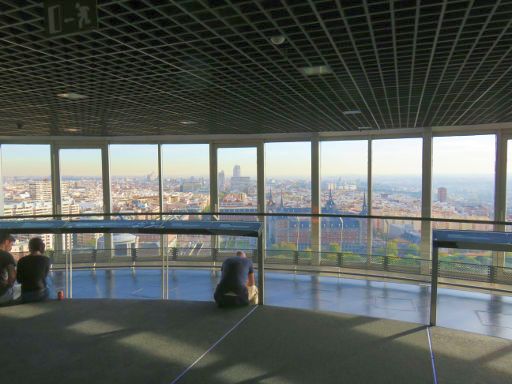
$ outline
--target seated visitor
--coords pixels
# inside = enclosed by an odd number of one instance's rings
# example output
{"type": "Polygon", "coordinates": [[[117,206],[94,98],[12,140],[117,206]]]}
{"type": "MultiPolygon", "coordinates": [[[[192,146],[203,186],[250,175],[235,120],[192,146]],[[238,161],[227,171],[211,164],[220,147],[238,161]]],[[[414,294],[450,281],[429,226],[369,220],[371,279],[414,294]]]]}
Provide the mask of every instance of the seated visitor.
{"type": "Polygon", "coordinates": [[[0,305],[10,303],[15,299],[14,286],[16,279],[16,263],[14,258],[10,252],[13,244],[16,240],[13,236],[5,232],[0,232],[0,305]]]}
{"type": "Polygon", "coordinates": [[[50,266],[50,261],[48,257],[44,256],[45,245],[42,239],[37,237],[35,237],[29,240],[29,255],[19,259],[17,271],[17,280],[21,285],[21,301],[25,303],[28,302],[42,301],[47,299],[49,295],[49,291],[46,282],[46,278],[49,272],[50,266]]]}
{"type": "Polygon", "coordinates": [[[230,257],[223,262],[221,270],[222,272],[221,279],[215,290],[214,297],[215,301],[220,307],[227,306],[238,306],[258,303],[258,290],[255,284],[255,280],[252,262],[248,259],[244,251],[238,251],[235,257],[230,257]]]}

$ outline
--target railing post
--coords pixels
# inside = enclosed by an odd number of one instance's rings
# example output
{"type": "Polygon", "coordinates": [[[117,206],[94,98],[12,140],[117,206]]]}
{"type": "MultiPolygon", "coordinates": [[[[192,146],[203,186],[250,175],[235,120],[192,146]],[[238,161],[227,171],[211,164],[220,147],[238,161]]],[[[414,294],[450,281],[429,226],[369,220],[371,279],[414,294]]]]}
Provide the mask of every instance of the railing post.
{"type": "Polygon", "coordinates": [[[93,249],[91,258],[92,256],[93,270],[96,266],[97,260],[97,249],[93,249]]]}
{"type": "Polygon", "coordinates": [[[495,283],[497,278],[498,267],[494,265],[490,265],[492,266],[489,266],[489,273],[490,281],[491,283],[495,283]]]}
{"type": "Polygon", "coordinates": [[[293,251],[293,261],[294,265],[298,265],[299,263],[299,252],[297,251],[293,251]]]}
{"type": "Polygon", "coordinates": [[[132,267],[133,269],[135,266],[136,261],[137,259],[137,250],[134,243],[133,245],[132,243],[131,249],[132,267]]]}
{"type": "Polygon", "coordinates": [[[344,261],[344,256],[343,252],[339,252],[338,254],[337,252],[337,265],[340,269],[343,265],[344,261]]]}
{"type": "Polygon", "coordinates": [[[432,265],[431,288],[430,311],[430,326],[436,326],[437,297],[438,279],[439,270],[438,255],[438,247],[434,244],[432,252],[432,265]]]}

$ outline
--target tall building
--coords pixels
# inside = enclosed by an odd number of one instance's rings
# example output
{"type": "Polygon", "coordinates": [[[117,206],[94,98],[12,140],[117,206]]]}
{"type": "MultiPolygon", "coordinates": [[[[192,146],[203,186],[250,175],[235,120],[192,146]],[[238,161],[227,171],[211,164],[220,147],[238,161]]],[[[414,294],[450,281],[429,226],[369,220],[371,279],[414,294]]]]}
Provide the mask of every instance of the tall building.
{"type": "Polygon", "coordinates": [[[29,192],[32,199],[33,200],[47,201],[51,201],[52,197],[52,193],[51,184],[49,180],[39,181],[29,183],[29,192]]]}
{"type": "Polygon", "coordinates": [[[235,165],[233,169],[233,177],[241,177],[241,169],[240,165],[235,165]]]}
{"type": "Polygon", "coordinates": [[[218,173],[218,191],[220,192],[224,192],[225,190],[225,174],[223,170],[218,173]]]}
{"type": "Polygon", "coordinates": [[[443,187],[439,187],[437,192],[438,196],[438,201],[441,202],[447,202],[447,188],[443,187]]]}

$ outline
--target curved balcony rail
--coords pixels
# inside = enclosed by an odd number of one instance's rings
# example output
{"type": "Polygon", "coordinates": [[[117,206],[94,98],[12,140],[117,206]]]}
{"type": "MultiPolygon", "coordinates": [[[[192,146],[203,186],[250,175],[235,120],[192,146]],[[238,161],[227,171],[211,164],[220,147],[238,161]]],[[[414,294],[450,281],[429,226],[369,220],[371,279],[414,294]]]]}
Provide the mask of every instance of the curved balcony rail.
{"type": "MultiPolygon", "coordinates": [[[[425,251],[424,228],[420,228],[422,222],[427,222],[438,228],[492,230],[496,228],[507,229],[512,222],[367,215],[299,214],[268,213],[224,212],[180,212],[153,213],[102,213],[101,217],[138,218],[170,220],[187,216],[207,220],[217,220],[225,216],[264,220],[291,219],[287,226],[274,228],[266,225],[266,241],[265,259],[266,269],[293,272],[330,274],[429,283],[432,267],[430,248],[425,251]],[[301,237],[310,230],[308,225],[312,218],[320,218],[321,223],[326,222],[325,229],[320,223],[320,231],[332,235],[312,249],[301,237]],[[269,240],[275,235],[271,231],[286,231],[286,241],[269,240]],[[307,226],[301,227],[301,218],[307,226]],[[353,226],[348,226],[349,220],[353,226]]],[[[127,248],[101,249],[96,246],[87,248],[75,246],[71,239],[65,250],[48,250],[54,270],[69,268],[76,269],[107,268],[219,268],[224,259],[234,254],[236,250],[243,249],[255,258],[255,244],[227,238],[215,245],[208,239],[204,237],[199,239],[188,239],[181,241],[178,237],[172,244],[168,242],[165,247],[155,246],[145,247],[134,244],[127,248]]],[[[489,251],[465,253],[459,250],[441,250],[439,264],[440,282],[444,284],[495,290],[512,291],[512,263],[507,254],[489,251]]],[[[67,220],[100,217],[97,212],[93,214],[24,216],[20,217],[4,216],[0,218],[13,220],[58,218],[67,220]]],[[[25,252],[21,251],[15,256],[19,257],[25,252]]]]}

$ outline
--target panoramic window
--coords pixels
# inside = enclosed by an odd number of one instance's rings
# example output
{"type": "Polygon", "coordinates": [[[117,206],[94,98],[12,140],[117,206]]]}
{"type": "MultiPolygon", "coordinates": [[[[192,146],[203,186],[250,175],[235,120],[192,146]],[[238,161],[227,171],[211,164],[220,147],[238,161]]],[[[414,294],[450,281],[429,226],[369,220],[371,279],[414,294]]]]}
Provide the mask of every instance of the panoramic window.
{"type": "MultiPolygon", "coordinates": [[[[127,214],[114,217],[118,219],[128,220],[137,219],[154,219],[159,217],[150,214],[160,212],[158,165],[158,145],[109,145],[109,151],[112,211],[127,214]]],[[[132,254],[131,248],[137,249],[137,256],[159,256],[160,235],[154,234],[135,235],[131,234],[114,234],[113,238],[115,254],[117,256],[127,256],[132,254]]]]}
{"type": "MultiPolygon", "coordinates": [[[[1,209],[1,215],[12,216],[51,215],[52,211],[51,155],[49,145],[7,145],[3,144],[1,148],[2,182],[3,189],[1,209]]],[[[12,253],[16,258],[28,252],[28,239],[34,235],[28,234],[16,234],[17,242],[13,245],[12,253]]],[[[53,249],[54,235],[50,234],[38,235],[44,241],[48,249],[53,249]]]]}
{"type": "Polygon", "coordinates": [[[266,239],[269,257],[293,257],[292,251],[298,250],[303,251],[298,256],[302,258],[311,258],[311,219],[306,217],[298,217],[293,214],[311,213],[311,142],[285,142],[281,143],[265,143],[265,178],[266,212],[287,213],[291,216],[271,217],[267,218],[267,232],[266,239]]]}
{"type": "Polygon", "coordinates": [[[376,257],[377,262],[387,262],[391,261],[396,262],[406,259],[419,257],[419,248],[421,237],[421,221],[399,219],[398,216],[407,217],[421,217],[422,181],[422,138],[405,138],[403,139],[382,139],[372,141],[372,215],[397,216],[397,219],[372,219],[372,231],[373,235],[372,254],[378,256],[385,256],[389,258],[380,260],[376,257]]]}
{"type": "MultiPolygon", "coordinates": [[[[61,187],[61,206],[62,214],[82,214],[103,213],[102,155],[100,149],[61,149],[59,153],[60,161],[61,187]]],[[[81,249],[85,250],[87,256],[90,260],[90,254],[89,250],[97,248],[102,238],[102,234],[80,233],[63,236],[64,240],[64,248],[77,250],[81,249]]],[[[102,217],[101,216],[84,218],[89,219],[102,217]]],[[[74,256],[78,257],[76,251],[74,256]]]]}
{"type": "MultiPolygon", "coordinates": [[[[367,199],[368,143],[365,139],[356,141],[326,141],[321,143],[320,173],[321,177],[321,213],[364,215],[368,215],[367,199]]],[[[367,253],[367,219],[348,218],[322,218],[321,235],[323,258],[336,260],[336,255],[330,253],[344,252],[344,258],[356,258],[367,253]]]]}
{"type": "MultiPolygon", "coordinates": [[[[168,214],[163,217],[167,219],[192,220],[211,220],[209,215],[202,216],[201,213],[210,211],[209,148],[209,144],[171,144],[162,146],[163,207],[163,211],[168,214]],[[189,212],[186,214],[173,215],[172,212],[189,212]]],[[[197,235],[168,235],[168,246],[174,246],[178,248],[178,257],[193,255],[197,256],[210,255],[211,236],[197,235]]]]}
{"type": "MultiPolygon", "coordinates": [[[[256,212],[258,208],[257,185],[257,149],[254,147],[242,147],[240,148],[219,148],[217,153],[218,159],[217,179],[218,187],[218,198],[220,212],[227,213],[233,212],[242,213],[248,213],[248,216],[237,216],[221,215],[220,220],[240,220],[257,221],[257,217],[249,214],[256,212]]],[[[235,250],[240,249],[251,250],[255,248],[256,244],[255,240],[250,238],[226,236],[220,236],[220,248],[235,250]]]]}
{"type": "MultiPolygon", "coordinates": [[[[441,218],[476,220],[494,220],[494,214],[495,135],[479,135],[477,136],[436,137],[433,140],[432,199],[432,217],[441,218]]],[[[458,267],[447,263],[472,263],[488,265],[492,263],[491,251],[441,250],[440,259],[446,261],[445,268],[458,267]]],[[[433,222],[433,229],[478,230],[493,230],[492,225],[468,223],[433,222]]]]}

